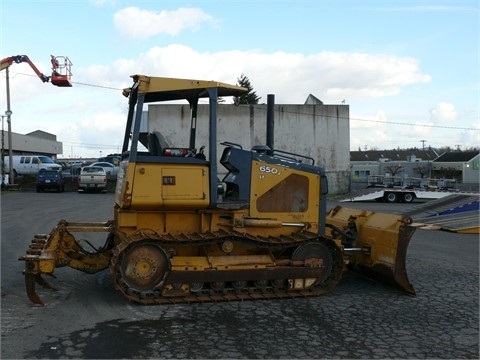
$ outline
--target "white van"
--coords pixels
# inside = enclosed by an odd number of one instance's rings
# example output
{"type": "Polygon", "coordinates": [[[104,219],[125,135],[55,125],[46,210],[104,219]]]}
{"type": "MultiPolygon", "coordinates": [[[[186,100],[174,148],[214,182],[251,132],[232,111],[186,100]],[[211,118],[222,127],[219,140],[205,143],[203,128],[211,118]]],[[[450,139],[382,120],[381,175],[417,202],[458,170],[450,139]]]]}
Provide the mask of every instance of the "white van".
{"type": "MultiPolygon", "coordinates": [[[[50,170],[62,170],[62,166],[54,162],[50,157],[42,155],[15,155],[12,157],[13,163],[13,168],[14,176],[21,175],[36,175],[41,169],[50,170]]],[[[5,172],[8,173],[10,172],[9,159],[9,155],[4,156],[5,166],[5,172]]]]}

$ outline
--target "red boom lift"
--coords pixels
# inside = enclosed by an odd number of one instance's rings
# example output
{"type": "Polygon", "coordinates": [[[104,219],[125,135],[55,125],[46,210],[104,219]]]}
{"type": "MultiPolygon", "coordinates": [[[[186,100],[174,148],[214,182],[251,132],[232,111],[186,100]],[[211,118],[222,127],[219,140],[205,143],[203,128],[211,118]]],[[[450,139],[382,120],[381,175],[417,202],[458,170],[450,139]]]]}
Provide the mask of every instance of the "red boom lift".
{"type": "Polygon", "coordinates": [[[28,63],[40,79],[44,82],[48,82],[50,81],[53,85],[61,87],[71,87],[72,85],[70,81],[72,75],[71,70],[72,64],[68,57],[62,56],[55,56],[51,55],[52,72],[51,76],[47,76],[40,72],[38,69],[26,55],[18,55],[9,57],[0,60],[0,71],[8,67],[14,63],[20,63],[24,62],[28,63]]]}

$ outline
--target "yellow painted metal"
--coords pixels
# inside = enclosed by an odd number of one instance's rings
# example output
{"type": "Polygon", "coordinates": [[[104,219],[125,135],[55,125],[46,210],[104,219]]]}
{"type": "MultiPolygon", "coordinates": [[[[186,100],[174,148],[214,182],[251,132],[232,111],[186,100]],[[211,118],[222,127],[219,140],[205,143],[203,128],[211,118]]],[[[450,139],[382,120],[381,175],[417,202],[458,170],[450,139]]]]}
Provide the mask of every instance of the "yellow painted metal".
{"type": "MultiPolygon", "coordinates": [[[[208,88],[217,88],[218,92],[218,96],[238,96],[248,91],[248,89],[243,87],[215,81],[211,81],[187,79],[170,78],[164,77],[154,77],[142,75],[132,75],[134,82],[139,82],[138,92],[148,94],[155,93],[155,99],[147,99],[147,101],[155,101],[178,100],[188,99],[202,97],[208,97],[208,93],[204,91],[208,88]]],[[[124,96],[129,96],[130,88],[123,89],[124,96]]]]}
{"type": "Polygon", "coordinates": [[[267,228],[274,227],[280,227],[282,226],[282,222],[277,220],[265,219],[253,219],[245,218],[247,219],[243,219],[243,226],[248,227],[263,227],[267,228]]]}
{"type": "Polygon", "coordinates": [[[381,213],[359,209],[345,208],[338,206],[327,214],[327,223],[346,230],[350,221],[354,219],[357,233],[357,241],[352,245],[363,250],[350,255],[350,265],[361,272],[375,279],[397,286],[406,291],[414,294],[415,290],[409,281],[406,271],[406,254],[409,242],[415,230],[410,224],[411,220],[407,217],[400,215],[381,213]]]}
{"type": "Polygon", "coordinates": [[[152,209],[138,210],[133,210],[121,209],[117,207],[115,210],[115,217],[118,231],[125,234],[130,235],[138,230],[144,229],[147,232],[155,232],[161,234],[171,234],[190,233],[211,231],[215,231],[219,229],[218,222],[212,219],[218,215],[207,211],[203,212],[193,210],[189,211],[185,210],[181,211],[173,210],[169,210],[157,211],[152,209]]]}
{"type": "Polygon", "coordinates": [[[97,223],[68,223],[63,220],[45,237],[45,242],[39,250],[39,255],[27,255],[23,258],[30,264],[26,267],[26,271],[34,274],[38,273],[53,274],[55,268],[67,266],[89,273],[94,273],[106,268],[110,265],[111,251],[101,251],[90,253],[83,250],[75,238],[73,232],[87,233],[92,232],[104,232],[108,234],[111,230],[111,222],[97,223]]]}
{"type": "Polygon", "coordinates": [[[208,166],[204,165],[177,165],[157,163],[129,163],[123,165],[124,173],[118,181],[123,182],[120,189],[117,189],[116,202],[121,208],[127,208],[131,206],[137,209],[142,209],[153,208],[157,209],[174,208],[192,208],[197,209],[206,208],[209,204],[209,189],[208,166]]]}
{"type": "Polygon", "coordinates": [[[314,230],[318,225],[318,219],[320,192],[320,175],[303,172],[280,165],[268,165],[259,161],[254,161],[252,165],[251,198],[250,203],[256,206],[251,206],[250,213],[250,217],[267,218],[275,219],[285,222],[290,222],[309,223],[314,230]]]}
{"type": "Polygon", "coordinates": [[[121,208],[127,208],[131,205],[132,197],[132,187],[134,183],[134,178],[135,172],[132,165],[127,167],[128,163],[127,161],[120,161],[119,171],[117,177],[116,187],[115,194],[115,203],[121,208]]]}
{"type": "Polygon", "coordinates": [[[208,166],[177,166],[175,167],[165,167],[161,169],[162,179],[166,179],[162,185],[161,197],[165,205],[179,205],[187,201],[187,203],[196,206],[203,204],[208,206],[209,200],[208,166]],[[169,179],[175,180],[175,184],[169,185],[164,183],[169,179]]]}
{"type": "Polygon", "coordinates": [[[463,228],[455,231],[455,232],[463,234],[480,234],[480,227],[478,226],[475,227],[463,228]]]}
{"type": "Polygon", "coordinates": [[[170,259],[171,265],[172,270],[202,271],[211,267],[209,263],[207,258],[203,256],[175,256],[170,259]]]}
{"type": "Polygon", "coordinates": [[[218,268],[229,269],[233,268],[238,269],[247,269],[263,268],[267,266],[273,266],[274,262],[269,255],[255,255],[251,255],[233,256],[220,256],[208,257],[213,267],[218,268]]]}
{"type": "Polygon", "coordinates": [[[274,262],[270,255],[243,255],[229,256],[225,255],[223,256],[174,256],[171,260],[172,270],[178,270],[201,271],[210,269],[223,270],[258,269],[270,266],[274,266],[274,262]]]}

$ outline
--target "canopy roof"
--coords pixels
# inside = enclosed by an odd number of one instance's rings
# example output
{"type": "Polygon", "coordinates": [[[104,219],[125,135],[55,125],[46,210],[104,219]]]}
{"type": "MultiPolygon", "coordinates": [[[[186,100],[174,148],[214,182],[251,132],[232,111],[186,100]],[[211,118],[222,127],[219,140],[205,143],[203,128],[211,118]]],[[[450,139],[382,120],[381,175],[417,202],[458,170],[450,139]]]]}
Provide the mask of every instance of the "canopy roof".
{"type": "MultiPolygon", "coordinates": [[[[217,88],[219,97],[226,96],[239,96],[249,90],[243,87],[215,81],[185,79],[147,76],[143,75],[132,75],[134,82],[134,86],[138,82],[138,93],[145,93],[145,102],[152,102],[178,100],[186,99],[191,100],[209,96],[207,89],[212,88],[217,88]]],[[[128,97],[132,88],[125,88],[122,93],[128,97]]]]}

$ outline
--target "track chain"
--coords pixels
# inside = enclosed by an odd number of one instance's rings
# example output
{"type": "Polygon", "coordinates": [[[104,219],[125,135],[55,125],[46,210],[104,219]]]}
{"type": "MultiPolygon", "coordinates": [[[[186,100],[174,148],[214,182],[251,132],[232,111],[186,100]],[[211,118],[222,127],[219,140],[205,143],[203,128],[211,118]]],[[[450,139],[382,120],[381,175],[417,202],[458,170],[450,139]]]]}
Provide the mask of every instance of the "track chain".
{"type": "Polygon", "coordinates": [[[299,245],[310,240],[318,239],[318,235],[310,232],[295,233],[290,236],[272,237],[256,237],[243,234],[233,231],[222,231],[174,235],[170,234],[162,235],[150,230],[141,230],[126,238],[114,247],[110,268],[113,275],[115,287],[119,290],[131,301],[145,305],[164,304],[198,303],[272,299],[303,298],[323,295],[333,290],[341,278],[344,266],[343,259],[339,249],[335,246],[331,240],[323,239],[332,249],[334,264],[330,275],[325,282],[307,290],[297,290],[279,289],[269,286],[261,290],[256,287],[250,287],[238,290],[230,286],[217,291],[212,289],[203,289],[195,293],[191,292],[186,296],[163,296],[159,290],[141,292],[130,288],[122,278],[119,268],[122,253],[131,245],[137,242],[146,240],[154,244],[162,246],[200,246],[230,240],[255,242],[259,247],[280,246],[285,247],[299,245]]]}

